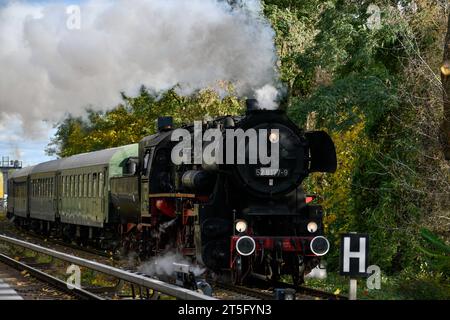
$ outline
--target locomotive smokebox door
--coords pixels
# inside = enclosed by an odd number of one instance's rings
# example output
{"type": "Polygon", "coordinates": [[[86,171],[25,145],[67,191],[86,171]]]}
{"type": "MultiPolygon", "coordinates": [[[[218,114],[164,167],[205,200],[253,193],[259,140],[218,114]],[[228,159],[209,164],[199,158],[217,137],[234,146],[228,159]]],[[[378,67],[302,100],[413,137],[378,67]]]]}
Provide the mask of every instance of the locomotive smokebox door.
{"type": "Polygon", "coordinates": [[[305,135],[307,139],[309,144],[310,158],[310,165],[309,172],[325,172],[334,173],[337,168],[337,159],[336,155],[335,146],[330,136],[326,132],[322,131],[313,131],[311,132],[306,132],[305,135]]]}

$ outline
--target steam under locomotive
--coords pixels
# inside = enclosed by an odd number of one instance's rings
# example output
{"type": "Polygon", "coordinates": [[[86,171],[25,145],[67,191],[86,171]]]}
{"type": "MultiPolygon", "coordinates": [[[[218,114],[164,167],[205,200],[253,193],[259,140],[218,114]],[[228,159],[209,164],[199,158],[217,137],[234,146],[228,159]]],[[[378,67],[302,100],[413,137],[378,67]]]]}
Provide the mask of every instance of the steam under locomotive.
{"type": "MultiPolygon", "coordinates": [[[[234,283],[242,283],[256,274],[276,281],[282,274],[291,274],[295,283],[301,283],[304,275],[316,266],[329,249],[328,240],[323,236],[322,207],[312,204],[301,188],[301,183],[311,172],[334,172],[336,168],[336,152],[331,138],[323,131],[303,132],[280,110],[259,110],[257,100],[247,100],[247,113],[243,116],[226,116],[202,123],[200,127],[202,134],[212,127],[224,137],[229,129],[248,131],[253,129],[263,133],[254,140],[249,136],[230,147],[234,158],[244,157],[245,163],[208,161],[173,163],[173,150],[180,142],[173,139],[174,128],[170,118],[160,118],[158,122],[159,133],[144,138],[137,144],[79,155],[44,163],[15,172],[9,180],[8,217],[20,226],[82,243],[91,243],[106,249],[121,248],[126,251],[134,251],[148,257],[157,256],[175,250],[184,256],[218,274],[230,271],[234,283]],[[274,169],[258,158],[251,159],[250,151],[262,143],[277,144],[278,166],[274,169]]],[[[195,125],[187,125],[181,128],[191,136],[190,146],[195,144],[195,125]]],[[[200,144],[204,148],[213,142],[204,140],[200,144]]]]}

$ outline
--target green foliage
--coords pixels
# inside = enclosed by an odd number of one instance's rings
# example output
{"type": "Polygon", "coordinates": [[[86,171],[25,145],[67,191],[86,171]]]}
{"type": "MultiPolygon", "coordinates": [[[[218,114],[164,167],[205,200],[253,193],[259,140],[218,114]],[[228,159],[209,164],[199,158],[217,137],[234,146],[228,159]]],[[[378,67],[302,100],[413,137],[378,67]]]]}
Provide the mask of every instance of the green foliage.
{"type": "Polygon", "coordinates": [[[442,274],[445,278],[450,278],[450,245],[447,244],[436,235],[426,228],[422,228],[420,233],[422,237],[426,242],[426,246],[418,246],[419,250],[428,258],[428,262],[434,270],[442,274]]]}
{"type": "Polygon", "coordinates": [[[401,13],[387,1],[362,2],[338,1],[328,1],[318,4],[320,14],[314,25],[314,39],[306,49],[295,57],[297,66],[304,78],[303,95],[292,95],[289,115],[302,126],[309,125],[310,115],[314,114],[313,128],[329,131],[336,143],[338,158],[338,171],[333,175],[317,175],[308,179],[308,189],[323,196],[328,234],[335,248],[328,257],[329,267],[336,270],[338,263],[339,233],[353,231],[368,232],[371,238],[371,262],[380,266],[384,272],[395,273],[411,265],[416,265],[421,258],[414,248],[420,240],[418,226],[427,212],[428,205],[426,173],[421,166],[424,162],[423,136],[415,128],[420,125],[417,109],[411,107],[412,97],[406,92],[414,90],[428,90],[424,84],[412,81],[407,65],[417,58],[419,50],[431,50],[426,46],[436,46],[437,34],[429,17],[430,12],[436,12],[430,4],[421,2],[418,13],[409,15],[401,13]],[[381,10],[381,28],[372,30],[367,27],[367,9],[369,4],[377,4],[381,10]],[[429,37],[423,32],[424,27],[428,28],[429,37]]]}
{"type": "Polygon", "coordinates": [[[169,90],[160,96],[150,93],[143,87],[138,97],[128,97],[123,94],[124,103],[107,112],[98,112],[91,110],[87,110],[87,118],[70,116],[57,125],[57,131],[47,150],[47,154],[65,157],[80,153],[94,151],[138,142],[144,137],[156,132],[156,121],[159,116],[173,116],[174,122],[178,125],[207,117],[239,113],[242,109],[242,102],[231,95],[221,100],[216,93],[207,89],[189,97],[184,97],[177,95],[175,89],[169,90]]]}

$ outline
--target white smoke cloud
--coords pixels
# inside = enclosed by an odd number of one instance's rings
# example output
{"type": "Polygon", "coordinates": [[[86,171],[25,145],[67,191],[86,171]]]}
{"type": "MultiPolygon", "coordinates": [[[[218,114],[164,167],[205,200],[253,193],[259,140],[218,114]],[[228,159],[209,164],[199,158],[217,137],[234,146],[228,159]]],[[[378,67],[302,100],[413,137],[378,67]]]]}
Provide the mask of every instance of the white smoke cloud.
{"type": "Polygon", "coordinates": [[[219,81],[229,81],[235,85],[238,94],[252,96],[257,89],[269,84],[274,86],[277,81],[274,33],[267,21],[262,18],[259,0],[240,0],[238,6],[232,7],[226,1],[212,0],[88,0],[81,3],[81,28],[73,30],[67,28],[68,15],[66,5],[57,2],[33,4],[15,1],[0,8],[0,123],[6,114],[18,114],[22,119],[27,134],[35,135],[39,127],[38,122],[44,120],[54,121],[60,119],[68,112],[80,116],[88,105],[100,110],[110,108],[120,102],[120,91],[135,95],[141,85],[160,92],[179,84],[179,93],[188,95],[201,88],[218,86],[219,81]]]}
{"type": "Polygon", "coordinates": [[[191,270],[196,277],[204,273],[206,269],[193,265],[180,254],[175,252],[169,252],[161,256],[156,257],[138,267],[139,271],[151,276],[174,276],[176,268],[174,265],[174,263],[189,265],[191,266],[191,270]]]}
{"type": "Polygon", "coordinates": [[[278,102],[280,98],[279,95],[280,94],[278,89],[273,86],[269,84],[267,84],[261,88],[256,90],[256,99],[257,99],[259,103],[261,108],[269,110],[273,110],[277,109],[279,105],[278,102]]]}

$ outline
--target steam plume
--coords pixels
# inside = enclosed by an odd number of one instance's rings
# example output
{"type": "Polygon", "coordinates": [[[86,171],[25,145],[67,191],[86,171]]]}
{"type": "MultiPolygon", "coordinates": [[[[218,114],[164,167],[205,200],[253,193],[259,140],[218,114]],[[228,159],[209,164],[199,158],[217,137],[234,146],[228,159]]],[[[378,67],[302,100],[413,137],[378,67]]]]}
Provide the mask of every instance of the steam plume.
{"type": "Polygon", "coordinates": [[[14,1],[0,8],[0,123],[5,113],[19,114],[28,133],[33,133],[36,123],[43,120],[56,121],[68,112],[80,116],[88,105],[100,110],[112,107],[120,102],[120,92],[125,91],[129,95],[136,94],[141,85],[157,91],[166,90],[178,84],[180,93],[187,95],[206,87],[218,88],[219,81],[230,81],[235,87],[239,95],[253,96],[256,90],[267,85],[276,86],[277,76],[275,65],[274,33],[267,21],[262,17],[259,0],[240,0],[233,6],[225,1],[211,0],[86,0],[80,6],[80,28],[68,28],[68,21],[73,18],[73,12],[67,13],[67,5],[55,2],[32,4],[14,1]]]}
{"type": "Polygon", "coordinates": [[[192,272],[197,276],[203,274],[205,270],[197,266],[192,266],[181,254],[173,252],[169,252],[161,256],[156,257],[145,263],[141,265],[138,269],[142,272],[148,275],[155,276],[173,276],[175,273],[175,268],[174,263],[182,264],[191,265],[192,272]]]}

